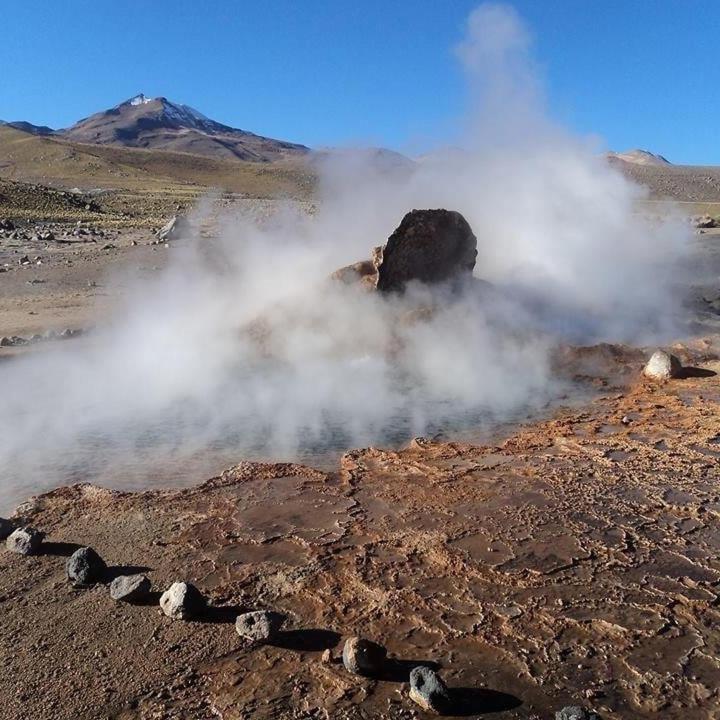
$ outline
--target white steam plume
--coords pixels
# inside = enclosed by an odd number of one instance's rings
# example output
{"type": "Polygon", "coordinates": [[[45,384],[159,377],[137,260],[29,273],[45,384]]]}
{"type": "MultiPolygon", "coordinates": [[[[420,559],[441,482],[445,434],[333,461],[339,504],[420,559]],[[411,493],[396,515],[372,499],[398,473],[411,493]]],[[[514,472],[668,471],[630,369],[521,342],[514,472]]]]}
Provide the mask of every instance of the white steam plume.
{"type": "Polygon", "coordinates": [[[416,434],[446,431],[507,419],[537,407],[557,395],[558,385],[550,370],[549,350],[557,339],[583,341],[636,339],[670,331],[677,300],[670,291],[673,270],[687,235],[680,223],[650,221],[637,211],[644,193],[609,167],[593,146],[555,126],[545,113],[542,90],[532,61],[530,35],[512,8],[490,3],[473,12],[458,53],[467,72],[472,107],[462,151],[449,149],[393,171],[353,154],[331,155],[322,165],[319,211],[311,217],[287,207],[262,227],[226,212],[217,241],[192,238],[189,246],[173,248],[171,265],[159,278],[133,289],[115,323],[86,341],[3,364],[0,369],[3,403],[0,413],[0,506],[6,506],[37,490],[68,480],[102,481],[121,486],[192,482],[246,457],[289,458],[371,443],[398,443],[416,434]],[[368,256],[371,246],[382,243],[409,209],[442,206],[465,214],[479,240],[476,275],[494,283],[498,291],[440,298],[421,287],[411,288],[405,297],[384,298],[325,280],[333,269],[368,256]],[[419,305],[436,308],[428,319],[412,322],[408,318],[419,305]]]}

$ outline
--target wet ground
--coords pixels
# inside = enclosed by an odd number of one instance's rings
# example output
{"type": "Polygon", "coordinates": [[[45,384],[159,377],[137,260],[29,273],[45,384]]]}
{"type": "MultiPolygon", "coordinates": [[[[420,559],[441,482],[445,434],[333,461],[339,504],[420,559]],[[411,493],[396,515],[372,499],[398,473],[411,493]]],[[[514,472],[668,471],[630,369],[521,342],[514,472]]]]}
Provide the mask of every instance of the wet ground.
{"type": "Polygon", "coordinates": [[[503,441],[486,446],[418,440],[402,451],[356,450],[344,455],[337,471],[327,472],[289,464],[242,464],[197,488],[124,494],[83,485],[56,490],[18,509],[20,516],[49,533],[47,553],[31,559],[0,553],[0,653],[6,665],[0,681],[4,702],[0,717],[106,718],[406,718],[427,716],[406,696],[409,669],[419,663],[434,663],[454,691],[456,716],[547,717],[566,703],[586,705],[608,718],[711,718],[720,715],[719,513],[720,391],[717,338],[677,351],[698,370],[662,386],[641,380],[635,354],[613,353],[620,372],[595,402],[520,430],[503,441]],[[156,605],[115,605],[104,586],[74,591],[64,582],[63,563],[76,544],[91,544],[114,566],[145,566],[158,592],[178,578],[193,581],[213,600],[213,609],[200,621],[184,623],[164,618],[156,605]],[[337,661],[343,638],[357,633],[386,645],[392,660],[380,675],[365,679],[349,675],[337,661]],[[232,623],[239,609],[275,609],[290,615],[286,629],[272,646],[249,646],[236,635],[232,623]],[[333,650],[334,662],[320,661],[326,648],[333,650]]]}

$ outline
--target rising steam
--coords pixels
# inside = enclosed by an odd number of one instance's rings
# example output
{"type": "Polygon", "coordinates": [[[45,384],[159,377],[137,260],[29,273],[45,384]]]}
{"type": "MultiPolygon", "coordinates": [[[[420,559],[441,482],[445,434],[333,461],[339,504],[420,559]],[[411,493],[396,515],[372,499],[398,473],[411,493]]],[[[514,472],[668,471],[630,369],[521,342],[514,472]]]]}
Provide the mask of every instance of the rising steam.
{"type": "Polygon", "coordinates": [[[550,368],[549,350],[560,339],[584,342],[646,338],[671,330],[677,300],[670,291],[672,272],[686,237],[679,223],[647,219],[637,211],[644,192],[609,167],[592,144],[569,135],[549,119],[531,53],[531,35],[511,7],[487,3],[470,14],[466,36],[456,51],[468,76],[470,108],[462,151],[451,149],[422,158],[412,167],[386,168],[348,154],[329,157],[321,166],[321,196],[315,216],[285,208],[261,227],[237,214],[223,214],[217,241],[190,238],[186,245],[172,249],[172,263],[160,278],[132,289],[114,323],[87,340],[3,365],[3,408],[0,417],[0,471],[4,480],[0,504],[5,506],[47,486],[74,480],[105,481],[119,486],[190,483],[246,457],[295,458],[368,443],[399,443],[413,435],[458,429],[515,417],[552,399],[559,390],[550,368]],[[403,297],[385,298],[326,281],[335,268],[368,257],[371,246],[382,243],[409,209],[441,206],[463,212],[479,240],[476,275],[492,282],[497,291],[449,298],[416,286],[403,297]],[[408,320],[419,306],[434,310],[420,321],[408,320]],[[260,345],[252,330],[264,328],[260,345]]]}

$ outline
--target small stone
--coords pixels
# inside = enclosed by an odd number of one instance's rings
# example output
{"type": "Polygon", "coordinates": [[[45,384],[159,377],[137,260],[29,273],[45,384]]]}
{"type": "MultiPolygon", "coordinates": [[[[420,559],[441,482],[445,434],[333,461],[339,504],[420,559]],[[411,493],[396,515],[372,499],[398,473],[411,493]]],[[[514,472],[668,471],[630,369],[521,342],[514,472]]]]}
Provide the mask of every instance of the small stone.
{"type": "Polygon", "coordinates": [[[13,552],[24,555],[31,555],[36,554],[40,547],[45,534],[31,527],[23,527],[15,530],[7,537],[6,544],[7,549],[13,552]]]}
{"type": "Polygon", "coordinates": [[[508,606],[502,606],[497,608],[498,613],[506,617],[511,619],[515,619],[522,616],[523,612],[521,608],[516,605],[510,605],[508,606]]]}
{"type": "Polygon", "coordinates": [[[323,652],[321,656],[321,662],[324,664],[333,664],[334,660],[331,649],[327,648],[323,652]]]}
{"type": "Polygon", "coordinates": [[[13,532],[15,525],[11,520],[0,517],[0,540],[5,540],[13,532]]]}
{"type": "Polygon", "coordinates": [[[410,673],[410,698],[424,709],[439,713],[447,711],[450,706],[450,696],[447,687],[437,673],[429,667],[419,666],[412,669],[410,673]]]}
{"type": "Polygon", "coordinates": [[[677,357],[662,350],[658,349],[653,354],[643,370],[645,376],[657,380],[667,380],[678,377],[682,370],[682,365],[677,357]]]}
{"type": "Polygon", "coordinates": [[[159,603],[161,608],[165,615],[173,619],[189,619],[202,613],[206,607],[206,601],[200,592],[194,585],[184,582],[175,582],[170,587],[161,597],[159,603]]]}
{"type": "Polygon", "coordinates": [[[130,602],[139,600],[147,596],[151,589],[151,581],[145,575],[139,574],[134,575],[120,576],[115,578],[110,585],[110,595],[113,600],[130,602]]]}
{"type": "Polygon", "coordinates": [[[187,232],[189,228],[189,223],[185,217],[176,215],[171,218],[157,233],[158,241],[164,243],[166,240],[173,239],[187,232]]]}
{"type": "Polygon", "coordinates": [[[107,568],[106,564],[96,551],[89,547],[84,547],[75,551],[68,559],[66,563],[66,574],[69,581],[75,586],[84,585],[90,585],[102,581],[106,572],[107,568]]]}
{"type": "Polygon", "coordinates": [[[240,637],[256,642],[264,642],[272,639],[285,621],[287,617],[282,614],[268,611],[254,611],[241,614],[236,618],[235,627],[236,631],[240,637]]]}
{"type": "Polygon", "coordinates": [[[368,676],[380,671],[385,663],[386,655],[386,649],[380,645],[373,642],[356,636],[348,639],[344,645],[342,657],[345,668],[350,672],[355,674],[368,676]]]}
{"type": "Polygon", "coordinates": [[[567,706],[555,713],[555,720],[599,720],[598,715],[593,712],[589,712],[584,708],[580,706],[567,706]]]}
{"type": "Polygon", "coordinates": [[[621,423],[626,426],[630,424],[631,423],[631,419],[626,415],[624,415],[621,419],[621,423]]]}

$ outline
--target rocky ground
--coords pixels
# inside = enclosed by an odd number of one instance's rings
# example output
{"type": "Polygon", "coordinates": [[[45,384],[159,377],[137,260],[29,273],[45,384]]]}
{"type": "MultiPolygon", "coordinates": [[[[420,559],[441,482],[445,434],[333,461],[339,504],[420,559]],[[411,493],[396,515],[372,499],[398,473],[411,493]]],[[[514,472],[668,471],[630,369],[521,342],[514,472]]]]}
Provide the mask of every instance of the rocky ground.
{"type": "MultiPolygon", "coordinates": [[[[85,485],[60,488],[21,505],[12,519],[48,533],[39,554],[30,557],[0,551],[0,657],[2,661],[0,718],[106,719],[215,718],[430,718],[409,696],[409,674],[419,664],[433,665],[448,685],[454,701],[447,715],[549,718],[563,705],[581,705],[606,718],[712,718],[720,716],[719,550],[717,469],[720,453],[718,316],[720,307],[718,232],[712,228],[697,237],[694,339],[673,348],[689,371],[663,384],[640,375],[647,351],[625,347],[567,348],[557,355],[558,368],[601,395],[582,408],[561,410],[548,420],[508,431],[483,445],[416,439],[404,450],[352,449],[331,472],[290,464],[243,463],[191,489],[121,492],[85,485]],[[171,620],[160,611],[159,595],[178,579],[193,582],[210,601],[209,608],[191,620],[171,620]],[[367,678],[348,673],[339,657],[345,640],[356,634],[386,646],[390,660],[367,678]],[[238,636],[232,624],[240,611],[260,609],[283,612],[289,620],[270,642],[254,644],[238,636]],[[110,566],[102,582],[79,589],[66,582],[65,561],[79,546],[93,546],[110,566]],[[149,576],[153,591],[133,604],[111,599],[107,583],[115,576],[140,572],[149,576]]],[[[0,337],[23,339],[0,347],[0,360],[62,340],[45,332],[86,329],[107,316],[130,280],[159,271],[174,251],[172,240],[159,243],[154,231],[167,216],[152,225],[126,226],[92,221],[19,222],[0,236],[0,337]]],[[[250,200],[247,211],[263,214],[268,208],[250,200]]]]}
{"type": "MultiPolygon", "coordinates": [[[[25,193],[19,199],[29,213],[45,215],[46,203],[61,202],[63,210],[72,210],[71,220],[49,220],[35,221],[0,215],[0,337],[28,339],[35,335],[60,334],[66,330],[86,330],[112,315],[116,301],[131,285],[151,277],[165,267],[174,249],[178,237],[160,238],[157,233],[169,219],[186,208],[182,205],[170,205],[168,199],[153,212],[143,205],[138,211],[143,217],[125,216],[123,210],[108,210],[107,200],[85,211],[85,203],[72,196],[60,196],[55,190],[38,194],[38,205],[29,205],[25,193]]],[[[274,204],[267,200],[220,196],[214,200],[216,209],[231,206],[234,211],[262,220],[273,212],[274,204]]],[[[215,233],[211,217],[200,229],[204,236],[211,239],[215,233]]],[[[4,347],[0,341],[0,357],[18,352],[15,348],[4,347]]],[[[303,208],[312,209],[308,203],[299,203],[303,208]]]]}
{"type": "MultiPolygon", "coordinates": [[[[191,490],[121,493],[86,485],[58,489],[20,506],[15,517],[49,533],[40,556],[0,555],[1,635],[3,718],[406,718],[427,716],[408,697],[407,675],[417,663],[433,663],[459,700],[453,715],[476,716],[491,712],[507,717],[547,717],[566,704],[582,704],[609,718],[712,718],[720,712],[719,551],[717,469],[720,447],[717,337],[676,350],[686,362],[701,368],[662,385],[640,378],[641,354],[627,350],[590,350],[606,394],[582,411],[565,412],[485,447],[418,440],[402,451],[358,450],[347,453],[334,473],[288,464],[241,464],[191,490]],[[111,575],[146,572],[158,592],[136,605],[115,603],[104,584],[76,590],[65,581],[64,558],[81,545],[92,545],[111,566],[111,575]],[[169,620],[160,613],[157,596],[175,580],[190,580],[213,601],[210,609],[194,621],[169,620]],[[367,679],[348,673],[337,658],[344,638],[358,634],[386,645],[392,662],[367,679]],[[231,623],[243,609],[272,609],[290,616],[285,629],[269,644],[254,645],[238,637],[231,623]]],[[[569,351],[568,366],[584,359],[569,351]]]]}

